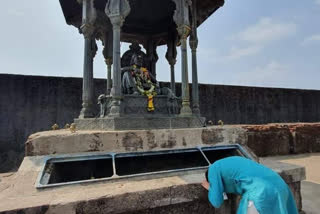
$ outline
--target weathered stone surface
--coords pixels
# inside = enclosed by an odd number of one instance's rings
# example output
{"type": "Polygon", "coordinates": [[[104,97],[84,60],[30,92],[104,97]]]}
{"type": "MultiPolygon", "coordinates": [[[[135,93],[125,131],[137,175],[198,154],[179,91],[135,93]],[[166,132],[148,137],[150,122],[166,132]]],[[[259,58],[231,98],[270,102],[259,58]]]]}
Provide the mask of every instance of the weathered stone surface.
{"type": "Polygon", "coordinates": [[[7,172],[12,171],[16,171],[22,160],[23,160],[24,154],[13,150],[10,150],[2,154],[0,151],[0,172],[2,171],[7,172]]]}
{"type": "Polygon", "coordinates": [[[303,209],[302,204],[301,187],[301,181],[298,182],[290,183],[288,183],[288,185],[289,187],[293,195],[293,196],[295,199],[298,210],[301,211],[303,209]]]}
{"type": "Polygon", "coordinates": [[[308,181],[302,181],[301,184],[301,192],[303,207],[304,212],[305,210],[305,214],[316,214],[319,212],[320,208],[320,185],[319,183],[315,183],[308,181]]]}
{"type": "Polygon", "coordinates": [[[138,130],[142,129],[146,130],[155,129],[167,129],[190,128],[194,128],[201,127],[205,126],[205,118],[201,117],[141,117],[131,117],[125,116],[127,117],[119,117],[93,118],[79,119],[75,119],[75,124],[79,130],[138,130]]]}
{"type": "Polygon", "coordinates": [[[320,123],[288,123],[286,124],[276,124],[254,125],[241,125],[246,131],[247,138],[246,145],[254,151],[256,155],[261,156],[270,156],[292,154],[296,154],[316,152],[320,151],[320,123]]]}
{"type": "Polygon", "coordinates": [[[83,130],[73,133],[67,130],[49,131],[36,133],[30,136],[26,143],[26,156],[44,155],[53,154],[60,154],[77,153],[97,151],[115,152],[138,151],[144,151],[168,149],[172,149],[194,147],[201,145],[205,146],[219,144],[234,144],[239,143],[246,146],[245,130],[239,127],[225,126],[224,128],[218,127],[203,128],[183,129],[130,130],[124,131],[103,131],[83,130]],[[220,138],[216,138],[217,135],[221,136],[220,138]]]}
{"type": "Polygon", "coordinates": [[[301,181],[306,179],[306,175],[305,168],[300,166],[275,161],[267,159],[263,159],[262,158],[261,163],[271,168],[278,173],[283,178],[290,188],[296,201],[297,207],[299,211],[302,210],[301,186],[301,181]]]}
{"type": "Polygon", "coordinates": [[[301,183],[301,194],[302,198],[303,208],[306,214],[317,214],[320,209],[320,170],[319,172],[320,154],[318,153],[312,153],[310,154],[289,155],[283,156],[278,156],[270,157],[266,158],[269,159],[282,162],[301,166],[305,167],[306,175],[306,180],[301,183]]]}
{"type": "Polygon", "coordinates": [[[290,131],[292,132],[293,138],[293,152],[298,154],[301,153],[316,152],[320,152],[320,124],[309,124],[301,123],[303,124],[299,124],[289,125],[290,131]]]}
{"type": "MultiPolygon", "coordinates": [[[[22,158],[18,158],[24,153],[24,142],[30,134],[40,131],[49,130],[51,126],[56,122],[61,128],[67,123],[71,123],[74,118],[78,117],[81,109],[82,79],[78,78],[64,78],[50,77],[30,76],[14,75],[0,74],[0,157],[9,157],[5,168],[0,167],[0,172],[7,171],[10,165],[16,168],[20,165],[22,158]],[[14,153],[18,154],[12,157],[10,157],[14,153]]],[[[96,80],[95,84],[97,87],[95,93],[97,95],[104,92],[104,80],[96,80]]]]}
{"type": "Polygon", "coordinates": [[[300,166],[295,165],[281,162],[275,161],[266,158],[262,158],[264,159],[261,159],[261,163],[271,168],[275,171],[288,183],[293,183],[301,181],[306,179],[306,175],[305,168],[300,166]]]}
{"type": "MultiPolygon", "coordinates": [[[[45,190],[38,190],[34,187],[34,183],[41,169],[43,161],[45,157],[41,156],[35,157],[25,157],[25,158],[19,170],[12,179],[0,183],[0,202],[0,214],[18,214],[22,213],[29,214],[88,214],[111,213],[202,213],[229,214],[233,214],[237,208],[238,204],[239,198],[233,195],[229,195],[229,200],[225,201],[223,206],[218,209],[214,209],[207,200],[207,191],[202,188],[200,184],[204,177],[203,171],[173,175],[168,177],[155,178],[151,176],[133,180],[119,180],[112,182],[103,182],[87,184],[66,186],[58,188],[53,188],[45,190]]],[[[294,177],[298,179],[296,171],[300,173],[300,179],[304,177],[302,167],[299,167],[287,164],[279,164],[272,161],[267,161],[263,160],[263,163],[280,173],[291,188],[293,193],[296,198],[299,208],[301,208],[300,185],[300,181],[286,180],[287,178],[294,177]]]]}
{"type": "Polygon", "coordinates": [[[224,141],[224,139],[221,132],[222,130],[222,128],[219,128],[215,130],[213,129],[203,129],[202,132],[201,138],[204,144],[208,144],[210,145],[219,143],[224,141]]]}
{"type": "Polygon", "coordinates": [[[320,134],[318,135],[320,124],[269,124],[265,125],[235,125],[213,126],[204,128],[182,129],[161,129],[139,130],[113,131],[84,131],[78,131],[75,133],[65,130],[42,132],[31,135],[26,143],[25,147],[26,155],[38,155],[67,153],[100,151],[143,151],[164,149],[193,147],[199,145],[234,144],[238,144],[250,148],[256,155],[261,157],[266,156],[283,155],[295,153],[310,152],[315,152],[319,150],[320,134]]]}
{"type": "Polygon", "coordinates": [[[252,148],[256,155],[260,156],[281,155],[290,154],[290,139],[291,135],[290,131],[286,125],[280,125],[274,124],[276,125],[268,125],[246,126],[242,127],[247,130],[247,134],[248,138],[247,143],[248,147],[252,148]]]}

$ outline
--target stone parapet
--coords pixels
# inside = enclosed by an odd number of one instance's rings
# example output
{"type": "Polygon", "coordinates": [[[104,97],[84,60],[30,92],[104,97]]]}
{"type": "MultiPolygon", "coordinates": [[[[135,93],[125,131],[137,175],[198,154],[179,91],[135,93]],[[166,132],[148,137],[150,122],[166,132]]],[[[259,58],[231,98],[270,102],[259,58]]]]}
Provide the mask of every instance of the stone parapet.
{"type": "Polygon", "coordinates": [[[238,144],[249,147],[256,155],[261,157],[268,156],[283,155],[307,152],[320,152],[320,123],[301,124],[278,124],[256,125],[234,125],[212,126],[201,128],[167,129],[134,130],[116,131],[84,130],[73,133],[68,130],[49,131],[36,133],[30,136],[25,145],[26,156],[57,154],[76,153],[83,152],[106,151],[108,152],[145,151],[179,148],[195,147],[199,145],[210,146],[220,144],[238,144]]]}
{"type": "Polygon", "coordinates": [[[296,201],[297,207],[300,212],[302,209],[301,185],[301,181],[302,181],[306,179],[306,172],[304,167],[299,166],[291,164],[265,159],[261,159],[260,162],[265,165],[271,168],[275,171],[283,178],[290,188],[296,201]]]}
{"type": "Polygon", "coordinates": [[[25,152],[26,150],[26,156],[47,155],[52,154],[62,154],[105,151],[107,152],[150,151],[164,150],[182,148],[194,147],[199,145],[210,146],[225,142],[226,143],[239,143],[244,145],[243,137],[241,133],[245,133],[243,129],[234,128],[230,129],[226,129],[218,127],[206,129],[199,128],[187,129],[169,129],[147,130],[108,131],[102,131],[84,130],[73,133],[67,130],[41,132],[31,135],[26,143],[25,152]]]}
{"type": "Polygon", "coordinates": [[[247,145],[259,156],[270,156],[279,155],[296,154],[312,152],[320,152],[320,123],[288,123],[286,124],[275,124],[255,125],[241,126],[247,130],[247,137],[248,135],[247,145]]]}

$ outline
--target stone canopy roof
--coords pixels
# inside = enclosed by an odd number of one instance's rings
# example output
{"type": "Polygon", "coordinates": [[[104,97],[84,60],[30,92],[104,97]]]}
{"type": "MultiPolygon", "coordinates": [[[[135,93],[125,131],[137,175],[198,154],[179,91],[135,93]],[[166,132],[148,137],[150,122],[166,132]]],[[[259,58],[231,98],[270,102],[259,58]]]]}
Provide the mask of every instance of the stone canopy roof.
{"type": "MultiPolygon", "coordinates": [[[[124,41],[129,42],[140,37],[146,36],[159,37],[166,41],[166,37],[169,31],[176,28],[176,26],[173,20],[173,15],[176,8],[174,1],[170,0],[129,0],[131,11],[126,19],[122,28],[122,33],[121,40],[124,41]]],[[[59,0],[61,5],[64,16],[66,20],[67,24],[80,28],[82,17],[82,6],[75,0],[59,0]]],[[[197,0],[197,26],[199,26],[212,14],[220,7],[224,4],[224,0],[197,0]]],[[[94,5],[97,11],[98,17],[99,26],[108,25],[109,21],[104,11],[108,0],[95,0],[94,5]]],[[[165,41],[161,42],[165,44],[165,41]]]]}

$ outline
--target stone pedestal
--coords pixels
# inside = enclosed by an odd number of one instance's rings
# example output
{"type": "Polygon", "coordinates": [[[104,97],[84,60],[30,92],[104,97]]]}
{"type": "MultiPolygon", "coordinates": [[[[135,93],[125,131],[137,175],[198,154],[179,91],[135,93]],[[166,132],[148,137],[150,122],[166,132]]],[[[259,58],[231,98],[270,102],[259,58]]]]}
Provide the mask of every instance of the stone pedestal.
{"type": "Polygon", "coordinates": [[[115,117],[110,113],[112,109],[109,108],[110,100],[112,105],[112,97],[107,96],[101,107],[101,111],[100,118],[88,118],[74,119],[78,130],[119,130],[160,129],[194,128],[205,126],[205,118],[197,115],[185,116],[181,116],[181,99],[164,95],[158,95],[153,97],[154,111],[148,111],[148,99],[146,96],[136,95],[124,95],[121,100],[120,110],[121,114],[117,117],[115,117]],[[106,109],[106,105],[108,105],[106,109]]]}
{"type": "Polygon", "coordinates": [[[148,130],[153,129],[171,129],[188,128],[192,128],[203,127],[206,120],[202,117],[151,117],[153,116],[145,117],[140,117],[128,116],[126,117],[95,118],[75,119],[75,122],[77,129],[82,130],[139,130],[144,129],[148,130]]]}
{"type": "MultiPolygon", "coordinates": [[[[44,162],[47,156],[37,156],[35,157],[25,157],[18,172],[14,175],[12,179],[0,183],[0,201],[0,214],[39,213],[53,214],[54,213],[77,214],[124,213],[192,213],[235,214],[238,206],[238,197],[234,195],[228,195],[228,200],[224,201],[223,205],[218,209],[213,208],[208,199],[208,192],[200,185],[204,178],[204,170],[185,173],[179,173],[175,175],[162,177],[151,176],[136,180],[132,179],[124,179],[113,182],[98,182],[94,184],[82,185],[74,185],[40,191],[35,188],[34,184],[44,162]]],[[[300,194],[300,183],[305,177],[305,172],[303,167],[295,166],[288,164],[279,164],[269,161],[264,163],[279,173],[292,189],[294,195],[298,205],[299,211],[301,211],[300,194]]]]}

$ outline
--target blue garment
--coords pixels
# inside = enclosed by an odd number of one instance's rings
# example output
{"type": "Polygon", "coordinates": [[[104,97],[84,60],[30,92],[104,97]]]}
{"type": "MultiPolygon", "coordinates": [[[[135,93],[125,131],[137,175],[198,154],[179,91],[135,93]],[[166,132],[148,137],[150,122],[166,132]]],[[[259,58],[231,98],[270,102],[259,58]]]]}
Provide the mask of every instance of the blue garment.
{"type": "Polygon", "coordinates": [[[248,159],[241,157],[229,157],[217,161],[209,167],[208,176],[210,186],[208,196],[212,205],[217,208],[221,206],[224,200],[223,197],[223,192],[237,194],[242,196],[237,212],[237,214],[247,214],[247,209],[248,201],[252,200],[259,214],[298,214],[296,203],[288,186],[278,174],[270,169],[260,164],[248,159]]]}

